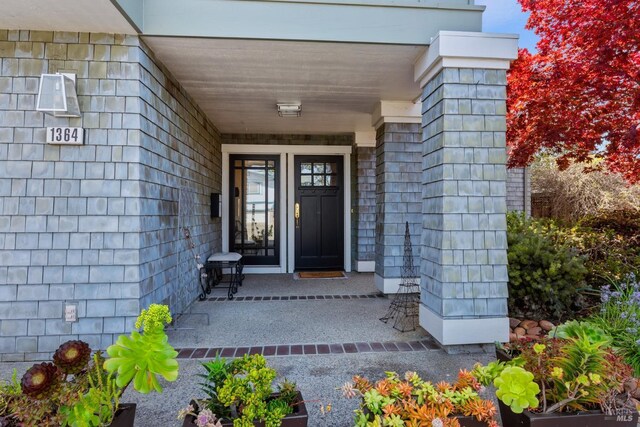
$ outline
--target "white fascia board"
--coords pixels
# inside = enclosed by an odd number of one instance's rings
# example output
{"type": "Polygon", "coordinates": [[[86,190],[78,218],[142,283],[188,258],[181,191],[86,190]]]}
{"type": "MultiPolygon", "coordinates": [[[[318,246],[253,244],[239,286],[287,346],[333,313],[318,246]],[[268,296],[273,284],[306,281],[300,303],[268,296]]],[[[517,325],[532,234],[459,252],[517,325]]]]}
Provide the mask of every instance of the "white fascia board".
{"type": "MultiPolygon", "coordinates": [[[[394,44],[413,45],[427,45],[431,37],[443,30],[481,31],[483,7],[455,2],[443,5],[442,1],[416,2],[404,1],[400,3],[389,1],[381,3],[371,1],[327,2],[318,1],[210,0],[158,0],[144,2],[142,35],[280,40],[394,44]]],[[[123,2],[134,0],[117,0],[123,2]]]]}
{"type": "Polygon", "coordinates": [[[424,53],[417,58],[414,67],[414,79],[423,87],[438,72],[443,68],[474,68],[497,69],[508,69],[511,61],[516,60],[518,53],[518,35],[474,32],[440,31],[437,36],[432,39],[430,46],[426,48],[424,53]]]}
{"type": "Polygon", "coordinates": [[[376,106],[372,114],[372,126],[376,129],[384,123],[422,123],[421,102],[405,101],[380,101],[376,106]]]}

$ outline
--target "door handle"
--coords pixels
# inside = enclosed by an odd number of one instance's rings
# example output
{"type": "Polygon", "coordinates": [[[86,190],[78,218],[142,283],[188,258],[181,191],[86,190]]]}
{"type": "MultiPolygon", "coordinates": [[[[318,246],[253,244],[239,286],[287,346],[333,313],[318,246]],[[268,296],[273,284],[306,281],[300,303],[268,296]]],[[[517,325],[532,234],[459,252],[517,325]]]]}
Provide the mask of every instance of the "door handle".
{"type": "Polygon", "coordinates": [[[300,209],[300,205],[297,201],[294,206],[294,215],[296,226],[297,227],[299,227],[300,209]]]}

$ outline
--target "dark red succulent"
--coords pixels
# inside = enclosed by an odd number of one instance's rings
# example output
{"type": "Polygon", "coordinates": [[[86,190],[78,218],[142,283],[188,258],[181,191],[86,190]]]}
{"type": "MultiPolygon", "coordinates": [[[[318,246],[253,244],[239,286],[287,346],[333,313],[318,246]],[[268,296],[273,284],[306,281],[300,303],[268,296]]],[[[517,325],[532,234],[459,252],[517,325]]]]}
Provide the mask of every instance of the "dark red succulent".
{"type": "Polygon", "coordinates": [[[59,369],[52,362],[45,362],[47,363],[34,364],[23,376],[21,380],[21,387],[23,394],[24,394],[35,399],[43,399],[51,396],[59,382],[61,377],[59,369]]]}
{"type": "Polygon", "coordinates": [[[88,344],[82,341],[75,341],[71,340],[62,344],[53,355],[53,362],[64,374],[77,374],[87,367],[91,354],[91,350],[88,344]]]}

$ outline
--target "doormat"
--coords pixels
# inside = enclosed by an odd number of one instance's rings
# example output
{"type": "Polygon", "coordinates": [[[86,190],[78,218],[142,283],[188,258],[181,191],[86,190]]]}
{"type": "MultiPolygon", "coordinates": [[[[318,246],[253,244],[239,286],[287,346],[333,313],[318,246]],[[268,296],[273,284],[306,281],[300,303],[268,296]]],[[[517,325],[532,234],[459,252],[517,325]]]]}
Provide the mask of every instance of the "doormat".
{"type": "Polygon", "coordinates": [[[300,272],[296,273],[300,279],[326,279],[343,278],[347,278],[343,271],[318,271],[316,272],[300,272]]]}

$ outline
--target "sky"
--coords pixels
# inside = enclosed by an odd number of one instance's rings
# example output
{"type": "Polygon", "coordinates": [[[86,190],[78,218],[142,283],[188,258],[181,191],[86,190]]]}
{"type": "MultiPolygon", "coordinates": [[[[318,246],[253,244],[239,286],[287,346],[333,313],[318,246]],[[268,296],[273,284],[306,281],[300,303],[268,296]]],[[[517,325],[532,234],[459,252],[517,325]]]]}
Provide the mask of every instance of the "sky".
{"type": "Polygon", "coordinates": [[[511,33],[520,34],[519,47],[523,48],[527,48],[531,51],[535,51],[535,45],[537,41],[537,36],[531,31],[524,29],[527,19],[527,14],[521,11],[521,7],[517,0],[476,0],[476,4],[485,5],[487,6],[483,16],[483,32],[511,33]]]}

